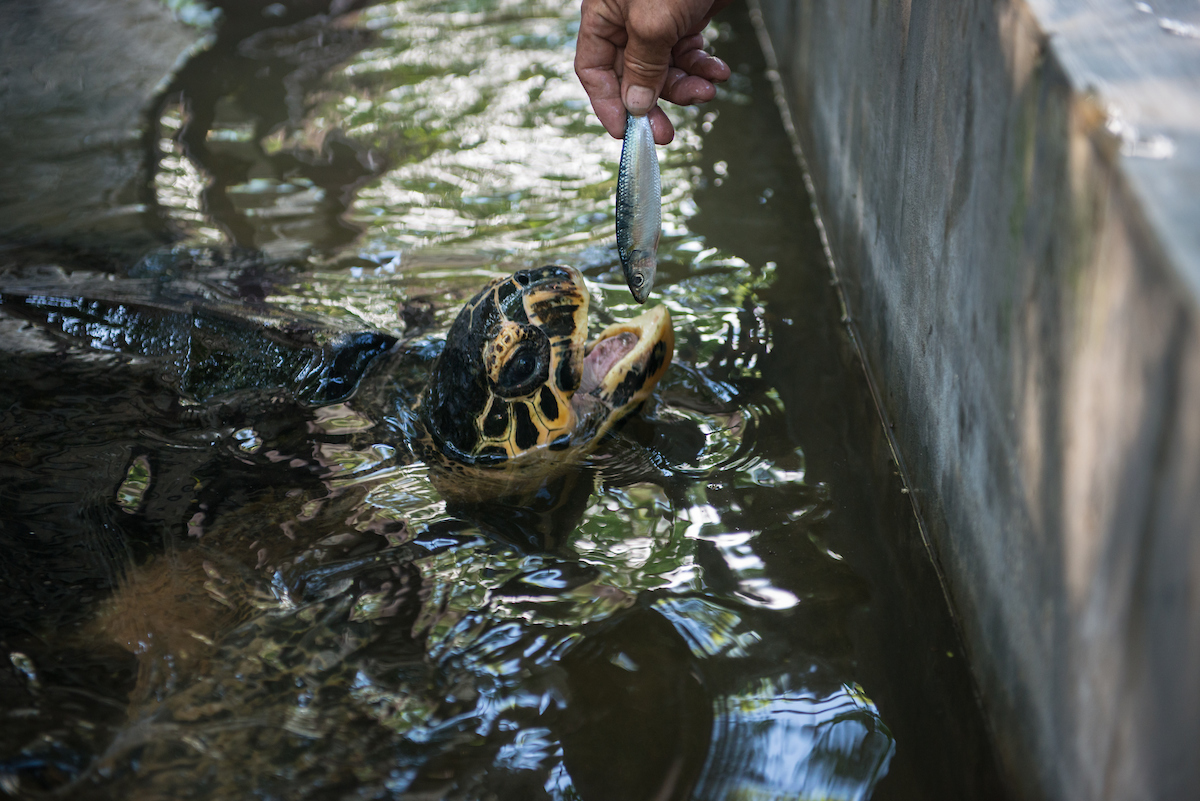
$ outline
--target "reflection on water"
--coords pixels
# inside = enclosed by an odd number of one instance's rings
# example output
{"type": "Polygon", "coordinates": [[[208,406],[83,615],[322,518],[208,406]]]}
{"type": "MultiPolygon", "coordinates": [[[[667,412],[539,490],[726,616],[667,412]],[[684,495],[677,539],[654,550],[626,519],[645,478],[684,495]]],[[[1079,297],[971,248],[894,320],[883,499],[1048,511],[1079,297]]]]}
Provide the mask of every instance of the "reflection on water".
{"type": "MultiPolygon", "coordinates": [[[[414,0],[373,5],[353,15],[303,18],[283,5],[228,4],[221,40],[186,66],[163,102],[155,189],[163,225],[183,238],[111,275],[34,259],[7,268],[0,289],[0,370],[16,378],[0,388],[0,496],[4,504],[0,587],[11,603],[0,632],[13,672],[0,675],[0,793],[78,797],[199,798],[856,799],[870,797],[899,751],[856,666],[855,625],[875,589],[831,546],[825,533],[839,488],[812,481],[790,409],[763,373],[803,305],[778,287],[779,273],[824,268],[722,248],[697,232],[703,189],[739,179],[704,153],[706,135],[737,118],[766,83],[741,73],[709,109],[672,109],[679,136],[663,154],[664,226],[658,297],[675,318],[678,356],[651,403],[577,467],[534,488],[526,504],[464,503],[430,482],[412,409],[453,314],[484,280],[519,267],[559,261],[580,268],[594,296],[593,329],[634,313],[612,242],[617,143],[602,134],[571,71],[578,4],[564,0],[414,0]]],[[[744,27],[709,30],[727,52],[751,52],[744,27]]],[[[778,229],[757,240],[770,253],[790,232],[778,229]]]]}
{"type": "Polygon", "coordinates": [[[762,682],[744,695],[720,700],[709,766],[696,796],[703,798],[823,798],[858,799],[869,798],[877,780],[885,774],[895,748],[890,735],[880,722],[873,704],[862,695],[861,687],[842,687],[825,697],[815,697],[802,691],[790,693],[777,691],[770,682],[762,682]]]}

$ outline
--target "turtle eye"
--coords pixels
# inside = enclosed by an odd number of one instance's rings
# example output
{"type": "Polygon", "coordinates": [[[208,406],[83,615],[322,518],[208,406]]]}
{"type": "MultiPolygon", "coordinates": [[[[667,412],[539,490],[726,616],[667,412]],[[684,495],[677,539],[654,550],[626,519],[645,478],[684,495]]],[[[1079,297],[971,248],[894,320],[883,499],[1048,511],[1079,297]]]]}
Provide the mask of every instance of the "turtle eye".
{"type": "Polygon", "coordinates": [[[549,367],[549,341],[543,336],[530,337],[516,343],[493,376],[497,392],[504,397],[516,397],[530,394],[547,380],[549,367]]]}
{"type": "Polygon", "coordinates": [[[525,346],[518,349],[517,353],[502,369],[500,375],[500,383],[509,386],[523,384],[532,377],[537,365],[536,354],[531,346],[525,346]]]}

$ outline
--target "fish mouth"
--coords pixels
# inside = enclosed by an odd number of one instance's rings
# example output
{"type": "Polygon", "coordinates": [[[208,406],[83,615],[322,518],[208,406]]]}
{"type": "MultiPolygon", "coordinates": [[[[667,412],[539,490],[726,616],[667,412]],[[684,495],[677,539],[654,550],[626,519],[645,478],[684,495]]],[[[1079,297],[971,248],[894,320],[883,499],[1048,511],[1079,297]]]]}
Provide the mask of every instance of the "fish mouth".
{"type": "Polygon", "coordinates": [[[622,266],[627,285],[632,295],[639,304],[643,304],[648,298],[653,287],[654,279],[657,266],[656,250],[657,242],[654,250],[635,250],[626,258],[622,258],[622,266]]]}
{"type": "Polygon", "coordinates": [[[631,319],[608,326],[586,348],[580,385],[571,402],[579,413],[599,402],[609,411],[609,423],[615,422],[635,409],[651,394],[669,365],[673,355],[674,337],[669,311],[664,306],[656,306],[631,319]]]}

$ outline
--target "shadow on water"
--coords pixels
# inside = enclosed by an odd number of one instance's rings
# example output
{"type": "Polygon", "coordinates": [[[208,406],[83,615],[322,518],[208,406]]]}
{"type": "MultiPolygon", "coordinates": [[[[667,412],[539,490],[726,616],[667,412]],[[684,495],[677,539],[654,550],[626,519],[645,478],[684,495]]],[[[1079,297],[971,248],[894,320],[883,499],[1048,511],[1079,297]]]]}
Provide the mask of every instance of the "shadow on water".
{"type": "Polygon", "coordinates": [[[508,799],[1001,798],[995,766],[949,614],[848,338],[803,189],[744,10],[735,8],[710,34],[736,73],[707,107],[674,111],[680,136],[663,154],[665,224],[659,297],[675,318],[676,357],[650,403],[577,465],[522,487],[518,498],[462,501],[463,475],[430,481],[414,407],[453,315],[488,278],[551,261],[575,265],[589,282],[596,328],[634,313],[611,243],[617,148],[592,119],[570,68],[577,10],[569,1],[514,5],[467,1],[374,4],[350,14],[313,17],[317,4],[228,4],[218,43],[188,63],[162,98],[154,194],[160,227],[176,244],[102,272],[45,250],[12,257],[0,278],[0,455],[0,586],[7,601],[0,640],[12,669],[0,670],[0,794],[38,798],[504,798],[508,799]]]}

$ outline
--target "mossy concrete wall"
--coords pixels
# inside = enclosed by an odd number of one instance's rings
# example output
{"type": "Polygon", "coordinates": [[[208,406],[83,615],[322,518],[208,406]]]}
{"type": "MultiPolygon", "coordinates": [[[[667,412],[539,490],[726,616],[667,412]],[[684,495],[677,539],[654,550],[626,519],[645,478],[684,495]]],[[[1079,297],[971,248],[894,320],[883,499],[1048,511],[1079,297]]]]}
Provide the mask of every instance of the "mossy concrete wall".
{"type": "Polygon", "coordinates": [[[964,635],[982,700],[1016,796],[1051,799],[1200,799],[1200,224],[1200,8],[1193,2],[1097,0],[755,0],[761,31],[777,63],[783,99],[803,150],[851,321],[964,635]]]}

